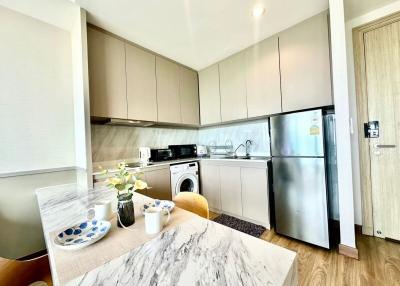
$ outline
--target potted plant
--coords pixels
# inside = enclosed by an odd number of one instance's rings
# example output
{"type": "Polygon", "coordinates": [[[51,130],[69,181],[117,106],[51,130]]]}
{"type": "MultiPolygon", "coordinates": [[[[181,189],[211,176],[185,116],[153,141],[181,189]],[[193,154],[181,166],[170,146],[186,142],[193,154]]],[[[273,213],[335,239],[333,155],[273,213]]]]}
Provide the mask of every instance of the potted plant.
{"type": "MultiPolygon", "coordinates": [[[[134,209],[134,205],[132,200],[133,192],[137,190],[143,190],[148,188],[147,183],[139,179],[140,172],[134,172],[126,170],[126,166],[125,162],[120,162],[117,167],[117,172],[110,177],[106,180],[108,188],[112,188],[117,191],[118,207],[118,227],[129,226],[134,224],[135,220],[134,209]]],[[[105,173],[111,173],[111,170],[106,170],[105,173]]]]}

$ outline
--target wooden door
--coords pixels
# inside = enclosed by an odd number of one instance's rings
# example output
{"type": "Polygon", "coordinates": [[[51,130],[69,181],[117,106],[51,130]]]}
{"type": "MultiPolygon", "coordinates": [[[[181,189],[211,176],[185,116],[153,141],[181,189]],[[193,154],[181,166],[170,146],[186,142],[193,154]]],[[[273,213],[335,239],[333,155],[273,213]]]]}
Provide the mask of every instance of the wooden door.
{"type": "Polygon", "coordinates": [[[242,216],[242,205],[241,182],[241,168],[237,166],[221,166],[220,169],[221,194],[221,207],[222,211],[227,212],[234,215],[242,216]]]}
{"type": "Polygon", "coordinates": [[[245,59],[245,52],[240,52],[219,63],[220,79],[221,112],[221,118],[223,122],[247,118],[246,86],[245,59]]]}
{"type": "Polygon", "coordinates": [[[128,117],[130,119],[153,121],[157,121],[157,107],[156,86],[155,63],[155,56],[148,52],[126,43],[126,65],[127,87],[128,117]]]}
{"type": "Polygon", "coordinates": [[[268,184],[267,169],[257,168],[247,168],[241,167],[241,174],[242,200],[243,216],[259,223],[269,228],[270,227],[269,214],[268,184]]]}
{"type": "Polygon", "coordinates": [[[113,118],[118,118],[127,119],[126,83],[125,62],[125,49],[124,42],[107,34],[90,27],[88,29],[88,54],[89,82],[90,102],[91,116],[113,118]]]}
{"type": "Polygon", "coordinates": [[[157,91],[158,120],[159,122],[174,123],[181,123],[181,112],[179,90],[179,66],[175,63],[166,59],[160,57],[156,57],[156,69],[157,91]]]}
{"type": "Polygon", "coordinates": [[[219,166],[213,165],[207,163],[201,162],[200,165],[200,175],[201,191],[203,196],[207,199],[210,209],[216,211],[221,211],[220,188],[220,177],[219,166]]]}
{"type": "Polygon", "coordinates": [[[371,138],[369,143],[373,213],[374,232],[376,236],[400,240],[400,22],[396,22],[364,33],[365,61],[365,70],[368,116],[368,121],[379,121],[379,138],[371,138]]]}
{"type": "Polygon", "coordinates": [[[221,122],[220,88],[219,77],[219,67],[217,63],[199,72],[199,80],[200,112],[201,124],[204,125],[219,123],[221,122]]]}
{"type": "Polygon", "coordinates": [[[279,34],[280,61],[281,73],[282,95],[282,102],[283,112],[299,110],[331,105],[333,104],[331,88],[331,83],[329,41],[327,12],[323,12],[279,34]]]}
{"type": "Polygon", "coordinates": [[[278,37],[274,36],[259,43],[246,50],[246,69],[247,91],[247,97],[248,117],[254,117],[280,113],[282,111],[281,106],[280,74],[279,65],[278,37]]]}
{"type": "Polygon", "coordinates": [[[181,66],[180,69],[180,84],[179,88],[180,93],[181,115],[182,123],[186,124],[195,125],[200,125],[199,114],[199,104],[198,81],[198,77],[197,72],[181,66]]]}

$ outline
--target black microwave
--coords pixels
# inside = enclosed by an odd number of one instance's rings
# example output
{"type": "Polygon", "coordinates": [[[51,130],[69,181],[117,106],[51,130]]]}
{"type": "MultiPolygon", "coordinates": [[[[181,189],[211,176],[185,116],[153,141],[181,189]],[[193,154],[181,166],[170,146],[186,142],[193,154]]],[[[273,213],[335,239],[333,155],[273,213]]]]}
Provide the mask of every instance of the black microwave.
{"type": "Polygon", "coordinates": [[[171,149],[151,149],[151,155],[150,160],[153,162],[165,161],[169,160],[173,160],[174,158],[173,154],[171,149]]]}
{"type": "Polygon", "coordinates": [[[168,148],[171,149],[172,152],[175,159],[195,158],[196,156],[197,158],[197,145],[195,144],[186,144],[184,145],[169,145],[168,148]]]}

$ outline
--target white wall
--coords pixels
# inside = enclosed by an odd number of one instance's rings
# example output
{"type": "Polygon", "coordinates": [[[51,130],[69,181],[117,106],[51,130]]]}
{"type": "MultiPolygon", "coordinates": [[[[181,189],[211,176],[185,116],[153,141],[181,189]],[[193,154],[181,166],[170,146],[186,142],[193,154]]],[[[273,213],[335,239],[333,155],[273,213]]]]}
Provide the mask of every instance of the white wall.
{"type": "Polygon", "coordinates": [[[4,178],[0,178],[0,226],[1,230],[0,241],[0,257],[11,258],[19,258],[39,251],[45,249],[45,245],[38,206],[36,198],[35,189],[55,185],[72,183],[76,182],[76,174],[74,170],[68,171],[19,176],[4,178]]]}
{"type": "Polygon", "coordinates": [[[361,182],[359,160],[359,143],[358,145],[359,136],[363,136],[363,134],[358,134],[357,126],[363,122],[358,122],[357,117],[356,92],[355,86],[354,63],[353,44],[352,31],[353,29],[378,19],[397,12],[400,11],[400,1],[397,1],[377,9],[375,9],[356,18],[350,19],[346,22],[346,38],[348,65],[349,98],[350,108],[350,115],[352,119],[354,132],[353,132],[351,137],[352,155],[352,160],[353,164],[352,169],[354,179],[353,182],[354,195],[355,217],[355,223],[362,225],[361,186],[361,182]]]}
{"type": "Polygon", "coordinates": [[[64,30],[0,6],[0,176],[0,248],[0,257],[16,258],[34,253],[45,248],[35,193],[36,188],[60,184],[76,182],[75,170],[59,172],[54,171],[38,174],[3,177],[5,173],[23,171],[31,172],[40,169],[48,169],[68,167],[75,169],[74,98],[72,67],[71,33],[64,30]]]}
{"type": "Polygon", "coordinates": [[[350,119],[347,75],[347,60],[346,49],[345,26],[343,0],[329,0],[330,12],[331,45],[332,65],[332,81],[334,96],[336,119],[337,158],[338,176],[339,205],[340,223],[340,244],[351,247],[356,247],[355,242],[353,191],[352,172],[351,151],[350,128],[350,119]]]}
{"type": "Polygon", "coordinates": [[[44,169],[71,167],[75,165],[74,132],[74,115],[72,80],[71,42],[69,33],[63,30],[15,12],[0,6],[0,108],[0,173],[6,173],[44,169]]]}
{"type": "Polygon", "coordinates": [[[79,170],[77,175],[78,183],[82,186],[86,186],[91,187],[93,183],[92,172],[91,138],[90,117],[89,83],[88,68],[87,41],[87,31],[86,12],[82,9],[76,6],[75,13],[75,17],[71,32],[72,53],[74,97],[74,113],[75,143],[76,165],[79,170]]]}

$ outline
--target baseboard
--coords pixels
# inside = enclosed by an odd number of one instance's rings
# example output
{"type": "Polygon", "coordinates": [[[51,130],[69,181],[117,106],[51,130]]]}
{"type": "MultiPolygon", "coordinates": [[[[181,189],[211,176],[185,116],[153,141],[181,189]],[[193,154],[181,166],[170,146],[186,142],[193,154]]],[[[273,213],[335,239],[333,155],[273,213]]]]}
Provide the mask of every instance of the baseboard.
{"type": "Polygon", "coordinates": [[[359,249],[351,247],[341,244],[339,244],[339,253],[345,256],[355,259],[359,260],[358,250],[359,249]]]}
{"type": "Polygon", "coordinates": [[[363,226],[361,225],[355,224],[355,232],[358,234],[362,234],[363,232],[363,226]]]}

